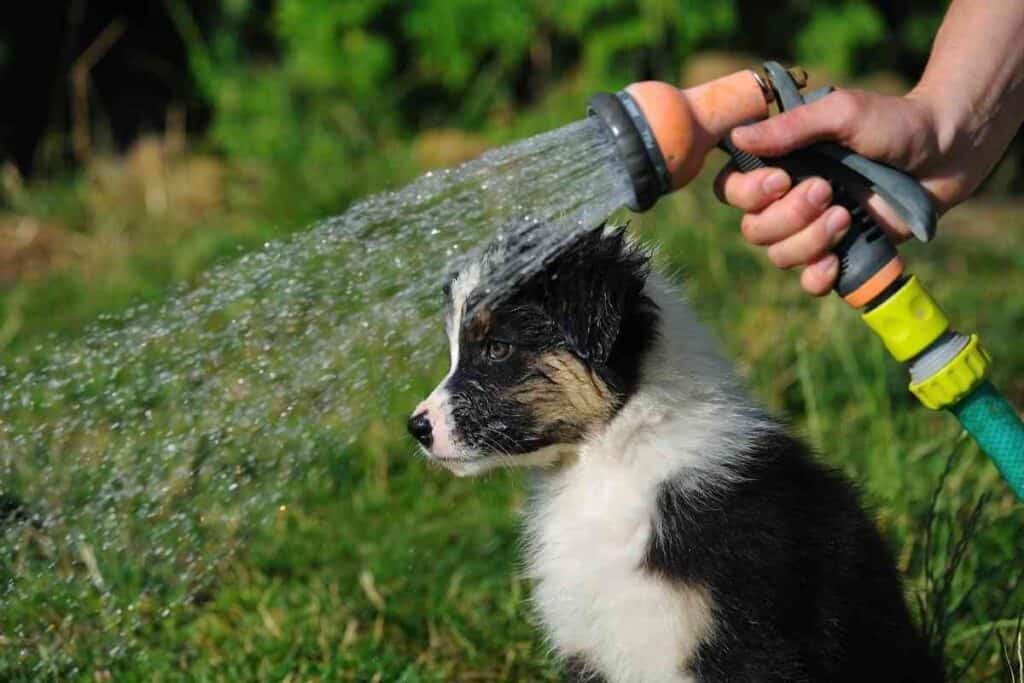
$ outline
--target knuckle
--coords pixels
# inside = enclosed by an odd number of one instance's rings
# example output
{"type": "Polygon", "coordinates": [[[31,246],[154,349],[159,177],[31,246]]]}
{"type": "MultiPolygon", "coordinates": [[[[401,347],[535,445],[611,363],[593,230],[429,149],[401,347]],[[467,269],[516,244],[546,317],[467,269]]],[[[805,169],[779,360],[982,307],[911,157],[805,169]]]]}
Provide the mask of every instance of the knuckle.
{"type": "Polygon", "coordinates": [[[802,279],[802,285],[807,292],[815,296],[820,296],[828,292],[831,287],[831,283],[827,282],[827,278],[814,270],[809,269],[805,271],[805,275],[802,279]]]}
{"type": "Polygon", "coordinates": [[[778,245],[773,245],[767,249],[767,256],[769,260],[775,267],[783,269],[788,268],[792,265],[785,249],[778,245]]]}
{"type": "Polygon", "coordinates": [[[776,117],[768,119],[764,124],[765,128],[766,153],[772,156],[779,156],[790,150],[796,143],[803,128],[804,113],[798,108],[776,117]]]}
{"type": "Polygon", "coordinates": [[[830,105],[834,123],[837,132],[848,132],[856,122],[860,120],[864,112],[863,98],[858,91],[846,89],[840,89],[831,94],[832,101],[830,105]]]}
{"type": "Polygon", "coordinates": [[[807,227],[814,218],[809,207],[805,199],[801,196],[786,202],[784,206],[780,207],[777,221],[781,232],[787,236],[790,236],[807,227]]]}
{"type": "Polygon", "coordinates": [[[814,222],[801,233],[800,253],[796,255],[802,264],[807,264],[827,254],[831,246],[831,236],[825,224],[825,220],[821,218],[814,222]]]}
{"type": "Polygon", "coordinates": [[[819,256],[824,254],[831,248],[833,237],[826,223],[826,216],[824,216],[815,222],[813,233],[811,239],[811,246],[815,252],[814,256],[819,256]]]}
{"type": "Polygon", "coordinates": [[[804,290],[808,293],[814,296],[820,296],[827,290],[817,278],[816,276],[808,275],[802,278],[801,283],[804,290]]]}
{"type": "Polygon", "coordinates": [[[756,178],[752,178],[750,173],[739,174],[732,178],[727,186],[727,190],[730,203],[745,211],[750,211],[756,208],[756,186],[757,188],[756,178]]]}
{"type": "Polygon", "coordinates": [[[802,288],[807,292],[813,295],[817,295],[817,282],[816,282],[811,269],[805,268],[801,275],[800,279],[802,288]]]}
{"type": "Polygon", "coordinates": [[[831,192],[825,180],[818,178],[811,178],[803,183],[799,193],[789,208],[791,220],[801,228],[806,227],[823,213],[831,200],[831,192]]]}
{"type": "Polygon", "coordinates": [[[755,178],[751,178],[749,174],[738,173],[728,179],[726,184],[723,188],[727,203],[746,212],[759,211],[762,207],[758,192],[758,185],[755,178]]]}
{"type": "Polygon", "coordinates": [[[741,233],[748,242],[757,245],[763,244],[758,226],[757,215],[748,213],[742,217],[740,225],[741,233]]]}
{"type": "Polygon", "coordinates": [[[744,203],[744,210],[760,210],[768,200],[763,188],[763,182],[767,174],[761,169],[757,171],[744,174],[737,180],[738,199],[744,203]]]}

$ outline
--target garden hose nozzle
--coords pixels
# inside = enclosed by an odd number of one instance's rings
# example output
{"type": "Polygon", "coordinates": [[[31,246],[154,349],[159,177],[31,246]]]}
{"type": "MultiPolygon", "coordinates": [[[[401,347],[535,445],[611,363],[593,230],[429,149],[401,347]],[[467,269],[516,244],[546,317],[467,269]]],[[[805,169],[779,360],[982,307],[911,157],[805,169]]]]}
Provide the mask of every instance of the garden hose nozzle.
{"type": "Polygon", "coordinates": [[[616,94],[601,93],[590,99],[588,113],[605,122],[632,183],[636,199],[632,209],[639,211],[647,210],[663,195],[683,187],[697,175],[707,155],[731,129],[741,124],[765,118],[772,95],[763,78],[751,70],[744,70],[696,87],[680,89],[667,83],[651,81],[634,83],[616,94]]]}
{"type": "Polygon", "coordinates": [[[736,125],[765,118],[773,101],[781,113],[821,98],[833,90],[829,86],[801,95],[807,77],[773,62],[766,62],[764,77],[745,70],[698,87],[680,90],[664,83],[636,83],[616,94],[600,94],[591,99],[589,112],[606,123],[635,189],[635,210],[647,210],[661,196],[684,186],[698,173],[706,155],[716,144],[727,152],[738,169],[745,172],[772,165],[788,171],[794,186],[808,177],[824,177],[832,185],[834,203],[844,206],[851,213],[851,226],[834,249],[840,261],[835,291],[851,306],[862,311],[863,321],[880,336],[890,354],[909,368],[911,392],[929,409],[949,409],[997,466],[1020,501],[1024,499],[1024,422],[986,378],[991,361],[977,337],[952,330],[947,318],[916,277],[908,275],[893,243],[865,208],[867,197],[877,193],[897,214],[921,242],[933,238],[937,220],[931,201],[917,181],[903,172],[865,158],[833,143],[818,143],[776,159],[764,160],[735,148],[727,134],[736,125]]]}

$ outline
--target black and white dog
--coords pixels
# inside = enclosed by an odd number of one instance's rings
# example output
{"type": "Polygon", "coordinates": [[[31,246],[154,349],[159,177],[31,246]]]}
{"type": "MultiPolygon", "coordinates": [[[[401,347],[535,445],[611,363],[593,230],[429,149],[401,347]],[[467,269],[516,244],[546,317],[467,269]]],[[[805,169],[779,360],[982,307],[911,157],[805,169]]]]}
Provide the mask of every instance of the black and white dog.
{"type": "Polygon", "coordinates": [[[486,258],[461,269],[446,287],[451,371],[409,419],[409,429],[431,459],[461,476],[478,474],[499,465],[542,465],[528,516],[529,574],[536,582],[532,597],[552,644],[565,660],[570,680],[649,683],[695,681],[868,681],[941,681],[943,670],[911,623],[897,571],[883,540],[847,480],[813,461],[806,448],[752,403],[698,321],[676,292],[650,269],[649,256],[616,228],[588,232],[502,306],[466,318],[466,303],[486,272],[486,258]]]}

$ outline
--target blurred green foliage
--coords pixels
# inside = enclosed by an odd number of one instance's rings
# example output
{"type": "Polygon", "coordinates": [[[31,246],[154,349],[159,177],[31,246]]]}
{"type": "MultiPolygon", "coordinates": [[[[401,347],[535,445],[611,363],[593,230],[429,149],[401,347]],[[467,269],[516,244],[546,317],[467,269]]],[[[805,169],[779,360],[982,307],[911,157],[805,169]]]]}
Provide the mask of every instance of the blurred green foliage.
{"type": "MultiPolygon", "coordinates": [[[[557,127],[581,116],[590,94],[649,77],[678,82],[697,53],[736,53],[739,63],[753,65],[765,58],[801,62],[822,80],[854,78],[885,70],[909,82],[922,67],[945,4],[939,0],[913,0],[897,5],[876,0],[791,0],[768,7],[754,0],[593,0],[549,4],[540,0],[421,0],[413,4],[396,0],[225,0],[165,0],[174,30],[185,44],[193,97],[188,112],[204,112],[189,129],[185,156],[212,157],[222,168],[223,184],[180,170],[193,187],[186,192],[214,197],[198,215],[177,195],[162,210],[147,199],[163,191],[164,175],[183,162],[168,146],[160,165],[135,164],[131,147],[123,157],[121,183],[137,196],[125,198],[124,187],[104,189],[104,156],[115,150],[97,143],[97,158],[72,168],[58,166],[33,177],[25,186],[5,170],[0,183],[0,212],[33,217],[88,239],[94,250],[74,253],[72,271],[35,282],[27,279],[0,295],[0,346],[22,341],[41,329],[73,329],[102,311],[115,310],[131,299],[159,297],[171,283],[190,280],[211,264],[340,211],[360,197],[402,185],[431,167],[452,165],[487,148],[557,127]],[[64,305],[51,312],[52,291],[67,291],[64,305]],[[56,288],[53,278],[71,279],[56,288]]],[[[1019,150],[988,185],[1009,192],[1020,185],[1019,150]]],[[[96,92],[92,110],[97,133],[105,129],[102,92],[96,92]]],[[[42,146],[70,149],[69,140],[47,136],[42,146]]]]}
{"type": "Polygon", "coordinates": [[[895,14],[883,4],[857,0],[817,3],[793,0],[773,10],[759,9],[766,22],[757,32],[750,29],[751,8],[738,0],[581,0],[570,3],[550,3],[539,0],[423,0],[414,4],[391,0],[278,0],[271,4],[249,0],[221,0],[220,17],[210,29],[200,32],[180,0],[174,12],[189,48],[192,73],[213,114],[209,140],[229,157],[270,163],[281,172],[291,195],[299,182],[307,202],[329,211],[395,177],[394,169],[409,165],[393,144],[436,126],[491,131],[507,120],[511,112],[537,103],[568,82],[582,93],[615,88],[638,78],[678,79],[680,66],[697,50],[739,48],[759,56],[801,60],[839,78],[878,66],[865,58],[890,44],[893,34],[907,36],[911,53],[901,55],[907,69],[922,64],[943,3],[935,1],[912,3],[895,14]],[[782,53],[769,26],[777,19],[786,20],[789,32],[782,53]]]}
{"type": "MultiPolygon", "coordinates": [[[[74,335],[100,312],[120,311],[141,300],[159,300],[174,283],[187,285],[214,261],[227,260],[420,173],[428,162],[414,154],[431,128],[459,128],[498,144],[579,118],[589,93],[648,77],[677,81],[690,55],[709,49],[794,61],[836,79],[890,69],[909,81],[922,66],[945,4],[940,1],[789,0],[769,6],[756,0],[578,0],[574,2],[455,0],[210,0],[212,17],[193,17],[185,0],[167,0],[189,51],[191,78],[212,119],[182,159],[169,154],[152,175],[121,161],[114,181],[104,181],[101,164],[48,185],[0,177],[0,208],[56,226],[77,239],[72,265],[0,287],[0,351],[46,354],[57,344],[48,334],[74,335]],[[187,163],[195,152],[211,151],[225,179],[200,212],[174,192],[164,209],[146,201],[172,175],[210,186],[187,163]]],[[[82,665],[81,680],[252,680],[293,678],[332,680],[556,680],[556,670],[529,615],[525,584],[517,573],[517,517],[523,493],[515,474],[470,483],[427,470],[411,456],[398,424],[382,419],[350,446],[313,442],[327,471],[287,485],[289,502],[219,577],[208,601],[188,606],[180,620],[153,620],[144,633],[145,656],[114,661],[100,623],[78,622],[64,654],[82,665]],[[364,586],[364,575],[385,600],[383,609],[364,586]]],[[[915,597],[937,594],[924,568],[929,545],[944,560],[979,494],[993,492],[984,534],[967,545],[965,568],[949,590],[949,658],[955,669],[975,661],[965,680],[993,680],[1004,673],[1003,652],[990,630],[1013,638],[1020,601],[1000,612],[1015,576],[1020,513],[977,448],[965,444],[932,517],[927,503],[958,432],[950,419],[913,408],[900,371],[841,302],[804,297],[792,275],[772,268],[736,237],[737,213],[715,202],[706,176],[635,221],[639,233],[658,245],[669,270],[686,273],[689,292],[763,402],[793,422],[834,464],[863,482],[915,597]],[[947,531],[933,544],[925,531],[937,519],[947,531]]],[[[980,330],[998,361],[996,380],[1019,404],[1024,396],[1024,354],[1017,340],[1023,320],[1020,213],[1012,205],[999,212],[983,206],[927,250],[913,252],[914,266],[964,329],[980,330]]],[[[390,421],[428,391],[443,370],[443,347],[437,368],[409,368],[410,388],[376,409],[390,421]]],[[[40,680],[18,668],[54,654],[14,645],[0,649],[0,680],[40,680]]]]}
{"type": "Polygon", "coordinates": [[[818,10],[797,37],[797,49],[802,62],[819,62],[833,74],[849,74],[857,50],[877,44],[885,35],[885,23],[880,13],[869,4],[861,0],[851,0],[834,7],[828,6],[818,10]]]}

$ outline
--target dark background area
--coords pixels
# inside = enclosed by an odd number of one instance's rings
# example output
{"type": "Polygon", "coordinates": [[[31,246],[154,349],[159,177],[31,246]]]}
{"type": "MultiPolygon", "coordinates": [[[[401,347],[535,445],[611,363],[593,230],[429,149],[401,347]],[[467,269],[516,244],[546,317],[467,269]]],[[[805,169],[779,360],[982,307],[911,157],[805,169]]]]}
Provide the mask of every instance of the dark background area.
{"type": "MultiPolygon", "coordinates": [[[[663,15],[643,18],[656,27],[639,40],[614,35],[618,28],[624,36],[636,10],[627,3],[580,2],[577,10],[546,12],[539,3],[510,3],[511,10],[485,11],[500,20],[517,21],[515,30],[529,34],[522,42],[503,45],[499,36],[490,44],[463,35],[451,42],[456,53],[437,56],[472,62],[455,75],[423,62],[420,47],[432,41],[431,31],[459,32],[447,25],[452,12],[441,9],[445,2],[425,2],[417,12],[406,12],[400,2],[351,0],[336,4],[308,2],[302,22],[331,24],[339,54],[321,49],[323,60],[342,57],[353,71],[360,70],[359,54],[342,47],[353,29],[389,44],[388,67],[375,70],[396,80],[397,91],[380,98],[393,105],[393,115],[382,117],[395,127],[372,134],[409,134],[437,124],[479,129],[497,106],[519,109],[532,106],[553,85],[575,73],[603,84],[615,76],[673,78],[689,55],[711,48],[766,58],[842,64],[835,77],[844,79],[885,71],[911,84],[925,63],[929,40],[943,8],[935,1],[814,3],[796,0],[766,5],[749,0],[717,4],[729,11],[711,10],[710,2],[664,3],[663,15]],[[486,80],[501,80],[478,98],[466,93],[486,80]],[[834,56],[815,49],[815,44],[827,46],[834,56]],[[607,52],[602,64],[592,55],[607,52]]],[[[238,73],[238,66],[264,63],[288,72],[280,87],[298,97],[318,97],[288,63],[302,48],[280,19],[290,3],[260,1],[143,0],[135,2],[41,0],[33,3],[5,3],[0,22],[0,80],[8,100],[0,119],[0,159],[12,159],[24,175],[64,171],[77,160],[71,138],[75,115],[74,65],[106,31],[117,36],[89,70],[88,121],[94,144],[121,152],[142,134],[164,130],[169,111],[183,113],[191,136],[205,133],[220,107],[211,73],[196,75],[195,37],[206,44],[217,67],[238,73]],[[194,29],[192,45],[185,35],[194,29]]],[[[339,83],[330,96],[352,102],[370,117],[376,112],[365,96],[339,83]]],[[[460,0],[447,3],[458,12],[474,3],[460,0]]]]}
{"type": "MultiPolygon", "coordinates": [[[[13,158],[23,173],[31,174],[37,154],[47,155],[49,163],[74,161],[65,142],[71,131],[72,66],[105,30],[118,31],[118,38],[90,71],[90,108],[115,148],[122,149],[144,133],[164,130],[169,106],[185,106],[191,130],[201,131],[209,119],[209,109],[198,96],[181,37],[163,2],[115,2],[39,0],[26,3],[5,3],[0,15],[0,86],[8,96],[0,121],[0,158],[13,158]]],[[[217,14],[211,3],[193,0],[187,4],[203,27],[214,24],[217,14]]]]}

